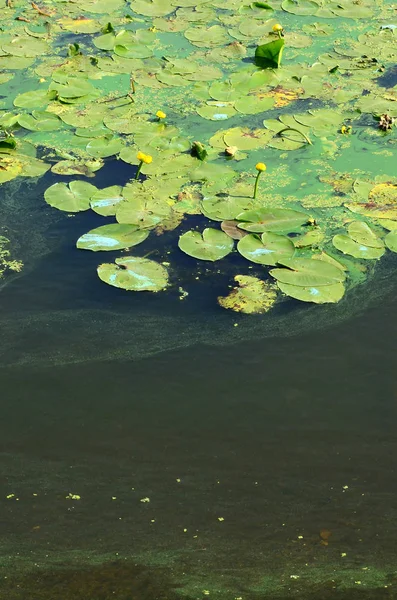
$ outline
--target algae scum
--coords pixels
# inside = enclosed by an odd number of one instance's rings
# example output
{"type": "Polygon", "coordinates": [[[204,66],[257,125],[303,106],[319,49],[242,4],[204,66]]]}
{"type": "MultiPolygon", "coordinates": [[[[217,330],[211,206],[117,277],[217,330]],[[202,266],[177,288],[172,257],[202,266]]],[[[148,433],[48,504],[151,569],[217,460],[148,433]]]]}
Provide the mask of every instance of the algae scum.
{"type": "Polygon", "coordinates": [[[0,10],[0,130],[0,183],[19,178],[39,178],[50,170],[58,179],[44,191],[46,203],[68,215],[92,210],[103,218],[103,224],[79,236],[77,248],[109,254],[98,260],[98,277],[105,283],[125,290],[154,292],[179,288],[181,300],[187,296],[183,283],[182,252],[192,257],[188,269],[202,262],[215,279],[223,271],[226,256],[235,255],[219,304],[225,308],[247,313],[264,313],[288,296],[304,302],[336,303],[370,276],[386,252],[397,252],[397,182],[395,163],[397,100],[394,65],[397,56],[395,7],[386,1],[358,0],[325,1],[287,0],[270,2],[163,0],[56,2],[30,3],[7,0],[0,10]],[[95,185],[99,170],[118,159],[130,169],[130,181],[99,187],[95,185]]]}

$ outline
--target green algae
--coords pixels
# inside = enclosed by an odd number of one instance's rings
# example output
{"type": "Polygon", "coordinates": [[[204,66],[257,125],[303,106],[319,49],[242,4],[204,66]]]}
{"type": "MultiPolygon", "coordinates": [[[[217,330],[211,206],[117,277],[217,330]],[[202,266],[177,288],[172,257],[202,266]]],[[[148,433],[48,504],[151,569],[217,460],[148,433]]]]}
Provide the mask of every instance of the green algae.
{"type": "Polygon", "coordinates": [[[9,272],[19,272],[23,269],[23,265],[22,261],[13,258],[10,248],[10,242],[5,236],[0,236],[0,280],[4,278],[9,272]]]}

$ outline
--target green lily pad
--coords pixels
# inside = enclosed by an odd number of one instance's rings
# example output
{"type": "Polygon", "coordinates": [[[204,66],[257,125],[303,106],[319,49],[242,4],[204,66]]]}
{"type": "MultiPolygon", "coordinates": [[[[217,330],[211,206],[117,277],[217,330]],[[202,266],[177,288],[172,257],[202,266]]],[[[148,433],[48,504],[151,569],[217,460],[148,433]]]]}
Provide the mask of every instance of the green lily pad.
{"type": "Polygon", "coordinates": [[[103,105],[97,105],[93,104],[84,108],[78,108],[72,107],[66,112],[61,112],[59,115],[60,119],[65,123],[76,128],[92,128],[102,123],[104,117],[106,113],[103,105]]]}
{"type": "Polygon", "coordinates": [[[44,111],[33,111],[31,115],[27,114],[21,114],[18,119],[19,125],[24,128],[33,131],[52,131],[56,130],[60,128],[62,124],[59,118],[55,115],[51,113],[44,111]]]}
{"type": "Polygon", "coordinates": [[[116,218],[118,223],[136,225],[142,228],[152,229],[157,226],[164,220],[170,217],[171,213],[171,208],[163,198],[155,198],[146,190],[144,186],[139,184],[129,187],[124,187],[123,192],[124,200],[116,205],[116,218]]]}
{"type": "Polygon", "coordinates": [[[259,236],[251,234],[247,235],[238,242],[237,249],[240,254],[252,262],[260,264],[274,266],[284,258],[290,258],[293,256],[295,249],[293,242],[288,237],[270,232],[266,232],[259,236]]]}
{"type": "Polygon", "coordinates": [[[96,187],[84,181],[76,180],[69,183],[59,182],[54,184],[47,189],[44,194],[45,201],[51,206],[63,211],[72,212],[78,212],[88,210],[90,207],[90,202],[91,198],[97,191],[96,187]]]}
{"type": "Polygon", "coordinates": [[[201,203],[202,212],[207,218],[218,221],[230,220],[234,220],[238,214],[252,206],[252,199],[245,197],[222,195],[209,197],[204,198],[201,203]]]}
{"type": "Polygon", "coordinates": [[[170,0],[132,0],[130,4],[132,10],[136,13],[142,15],[153,17],[161,17],[173,12],[175,9],[171,4],[170,0]]]}
{"type": "Polygon", "coordinates": [[[275,102],[274,98],[270,97],[261,97],[254,95],[250,95],[248,96],[242,96],[236,101],[234,106],[236,110],[240,113],[245,114],[255,114],[267,111],[273,107],[275,102]]]}
{"type": "Polygon", "coordinates": [[[237,113],[234,107],[221,102],[217,102],[216,104],[210,105],[209,104],[197,108],[197,113],[203,118],[215,121],[225,120],[237,114],[237,113]]]}
{"type": "Polygon", "coordinates": [[[393,252],[397,252],[397,230],[392,230],[386,235],[385,239],[385,243],[388,249],[392,251],[393,252]]]}
{"type": "Polygon", "coordinates": [[[205,228],[202,234],[196,231],[190,231],[180,236],[178,245],[181,250],[192,257],[203,260],[215,261],[225,257],[232,251],[234,243],[232,239],[223,232],[215,229],[205,228]]]}
{"type": "Polygon", "coordinates": [[[325,232],[319,228],[315,228],[307,232],[300,236],[293,239],[294,246],[297,248],[304,248],[312,246],[316,246],[324,240],[325,236],[325,232]]]}
{"type": "Polygon", "coordinates": [[[144,241],[149,236],[149,231],[140,229],[136,226],[130,225],[114,224],[114,223],[96,228],[83,235],[78,239],[76,244],[77,248],[95,251],[107,251],[125,249],[136,245],[144,241]]]}
{"type": "Polygon", "coordinates": [[[222,46],[230,40],[229,36],[223,27],[219,25],[213,25],[209,27],[206,25],[204,26],[188,28],[184,33],[185,37],[194,45],[200,47],[207,47],[211,48],[215,46],[222,46]]]}
{"type": "Polygon", "coordinates": [[[56,96],[56,92],[54,91],[51,92],[46,89],[44,90],[37,90],[25,92],[17,95],[13,102],[14,106],[21,108],[28,108],[26,109],[38,108],[42,109],[52,101],[56,96]]]}
{"type": "Polygon", "coordinates": [[[365,245],[355,241],[348,235],[342,234],[338,234],[333,237],[332,242],[335,247],[340,251],[356,258],[371,260],[378,259],[385,253],[385,247],[378,248],[365,245]]]}
{"type": "Polygon", "coordinates": [[[283,0],[281,6],[284,11],[297,15],[303,16],[310,15],[315,15],[319,8],[319,4],[313,0],[283,0]]]}
{"type": "Polygon", "coordinates": [[[286,295],[301,301],[308,302],[312,302],[317,304],[332,303],[336,303],[340,301],[344,295],[345,291],[343,283],[337,283],[329,285],[307,287],[289,284],[278,281],[277,284],[280,290],[286,295]]]}
{"type": "Polygon", "coordinates": [[[122,192],[123,187],[115,185],[96,191],[94,195],[91,197],[90,206],[93,211],[103,216],[115,216],[117,207],[124,199],[122,192]]]}
{"type": "Polygon", "coordinates": [[[10,43],[1,45],[1,49],[6,53],[16,57],[32,57],[41,56],[49,51],[50,47],[45,40],[37,39],[30,36],[20,36],[14,38],[10,43]]]}
{"type": "Polygon", "coordinates": [[[255,277],[244,275],[236,275],[234,278],[238,285],[225,297],[218,297],[218,303],[223,308],[246,314],[260,314],[268,312],[273,306],[277,299],[277,289],[275,285],[267,281],[263,281],[255,277]]]}
{"type": "Polygon", "coordinates": [[[264,147],[272,136],[272,133],[264,129],[251,129],[247,127],[235,127],[226,131],[223,137],[226,146],[235,146],[240,150],[251,150],[264,147]]]}
{"type": "Polygon", "coordinates": [[[150,259],[130,256],[116,259],[115,264],[111,263],[105,263],[98,266],[97,272],[100,279],[106,283],[115,287],[130,291],[146,291],[157,292],[165,289],[168,284],[168,272],[164,266],[150,259]]]}
{"type": "Polygon", "coordinates": [[[376,248],[384,248],[384,243],[365,222],[359,221],[353,221],[348,227],[348,233],[351,238],[357,243],[376,248]]]}
{"type": "Polygon", "coordinates": [[[279,282],[292,285],[311,288],[315,288],[323,286],[332,285],[336,283],[342,283],[345,279],[345,273],[337,267],[325,261],[315,260],[308,258],[292,258],[279,260],[279,264],[288,268],[281,268],[271,269],[270,274],[279,282]]]}
{"type": "Polygon", "coordinates": [[[98,158],[105,158],[119,153],[124,146],[124,142],[121,138],[109,136],[102,137],[96,138],[87,143],[86,150],[89,155],[98,158]]]}
{"type": "Polygon", "coordinates": [[[86,79],[75,77],[64,77],[62,82],[58,81],[51,81],[49,88],[50,91],[56,91],[60,98],[66,100],[87,96],[94,95],[98,92],[93,85],[86,79]]]}
{"type": "Polygon", "coordinates": [[[240,222],[239,227],[247,231],[255,233],[259,233],[267,231],[276,232],[291,232],[308,222],[310,215],[302,212],[291,209],[271,209],[264,208],[257,210],[253,210],[240,213],[237,218],[240,222]]]}
{"type": "Polygon", "coordinates": [[[255,61],[257,65],[263,68],[277,68],[280,66],[285,42],[283,38],[277,39],[257,47],[255,53],[255,61]]]}

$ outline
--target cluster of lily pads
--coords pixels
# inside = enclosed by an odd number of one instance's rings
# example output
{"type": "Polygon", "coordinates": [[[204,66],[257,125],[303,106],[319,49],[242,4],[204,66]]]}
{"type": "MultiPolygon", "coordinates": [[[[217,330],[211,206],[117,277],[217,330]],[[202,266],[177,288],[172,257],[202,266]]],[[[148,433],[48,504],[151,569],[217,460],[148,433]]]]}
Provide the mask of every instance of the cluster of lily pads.
{"type": "Polygon", "coordinates": [[[50,170],[61,178],[44,192],[46,203],[69,214],[89,210],[114,221],[87,232],[77,240],[77,248],[96,251],[124,251],[122,256],[97,268],[101,281],[126,290],[160,291],[170,286],[169,267],[163,257],[156,261],[130,251],[151,236],[177,229],[193,215],[201,215],[200,225],[178,237],[174,245],[194,259],[211,263],[237,252],[241,259],[235,285],[228,296],[217,298],[221,306],[244,312],[265,312],[284,295],[314,303],[339,302],[346,288],[363,280],[386,250],[397,251],[397,178],[388,170],[374,173],[371,164],[366,168],[359,156],[360,144],[370,144],[371,152],[388,157],[395,152],[395,130],[381,131],[377,124],[382,115],[397,117],[397,92],[382,81],[397,56],[388,2],[379,1],[375,12],[372,1],[277,0],[266,2],[203,0],[84,0],[80,4],[45,1],[39,6],[16,0],[0,8],[0,83],[4,91],[0,104],[0,184],[17,176],[38,177],[50,170]],[[131,167],[131,181],[100,189],[91,182],[105,163],[116,159],[131,167]],[[347,155],[352,162],[348,171],[339,171],[331,165],[347,155]],[[264,159],[269,167],[258,181],[256,168],[264,159]],[[254,274],[243,272],[251,266],[254,274]]]}

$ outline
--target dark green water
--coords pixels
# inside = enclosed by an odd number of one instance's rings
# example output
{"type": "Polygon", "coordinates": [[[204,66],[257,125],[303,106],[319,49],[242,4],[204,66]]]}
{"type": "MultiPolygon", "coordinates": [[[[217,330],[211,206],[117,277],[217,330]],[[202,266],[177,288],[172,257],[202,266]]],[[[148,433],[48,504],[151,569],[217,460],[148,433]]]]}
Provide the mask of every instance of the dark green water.
{"type": "MultiPolygon", "coordinates": [[[[104,361],[54,366],[14,366],[1,370],[2,407],[1,432],[1,511],[2,599],[160,599],[209,597],[216,598],[395,598],[396,549],[395,534],[397,476],[395,471],[396,373],[395,345],[397,314],[393,292],[378,305],[334,326],[289,337],[276,337],[212,346],[200,344],[135,360],[104,361]],[[80,500],[65,499],[71,493],[81,496],[80,500]]],[[[4,291],[3,298],[10,294],[21,278],[4,291]]],[[[321,320],[321,308],[311,314],[321,320]]],[[[30,341],[40,347],[40,339],[30,341]]]]}

